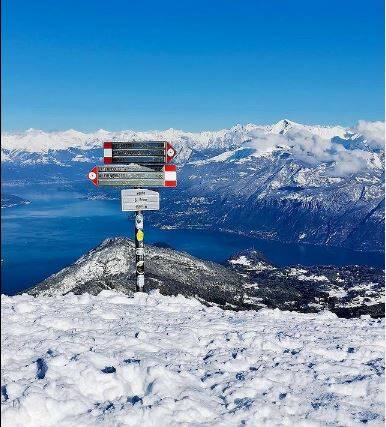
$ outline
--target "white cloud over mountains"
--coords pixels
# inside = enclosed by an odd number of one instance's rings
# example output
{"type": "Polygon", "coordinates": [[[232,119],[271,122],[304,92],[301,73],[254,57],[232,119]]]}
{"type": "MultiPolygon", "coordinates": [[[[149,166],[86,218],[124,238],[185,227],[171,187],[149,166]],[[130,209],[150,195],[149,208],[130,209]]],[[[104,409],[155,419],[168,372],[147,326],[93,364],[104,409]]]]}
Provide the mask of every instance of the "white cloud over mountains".
{"type": "Polygon", "coordinates": [[[385,122],[379,121],[370,122],[368,121],[360,120],[354,130],[365,137],[368,143],[371,148],[384,148],[385,144],[385,122]]]}
{"type": "Polygon", "coordinates": [[[365,150],[354,148],[347,148],[338,142],[328,139],[324,139],[314,135],[307,135],[303,133],[295,135],[292,151],[295,157],[313,166],[320,164],[324,164],[330,166],[329,173],[335,176],[343,176],[361,171],[370,167],[381,167],[381,162],[376,154],[365,150]]]}
{"type": "Polygon", "coordinates": [[[299,160],[312,167],[324,164],[328,167],[328,173],[335,176],[343,176],[359,172],[369,168],[382,168],[382,162],[378,153],[374,153],[372,150],[378,150],[384,148],[385,134],[384,136],[385,126],[384,122],[373,122],[359,121],[357,126],[352,131],[348,130],[345,140],[324,138],[318,135],[314,134],[308,129],[298,126],[291,128],[284,134],[277,134],[267,133],[258,130],[254,132],[253,139],[244,143],[244,147],[248,147],[254,149],[257,156],[280,149],[285,148],[290,152],[295,159],[299,160]],[[356,141],[359,137],[360,142],[356,141]]]}
{"type": "Polygon", "coordinates": [[[70,148],[77,148],[85,150],[102,147],[102,142],[108,140],[139,140],[150,139],[167,140],[174,144],[179,152],[177,163],[188,162],[192,152],[208,149],[221,150],[221,154],[203,162],[235,161],[234,152],[244,148],[250,148],[255,151],[251,154],[249,149],[242,153],[247,156],[269,155],[272,151],[280,150],[289,152],[292,157],[311,167],[325,166],[329,175],[336,176],[343,176],[369,169],[382,168],[385,138],[385,123],[380,121],[371,122],[360,120],[354,128],[346,128],[339,126],[308,126],[286,120],[282,120],[272,126],[260,126],[251,124],[243,126],[239,125],[219,131],[194,133],[171,129],[160,131],[137,132],[133,131],[111,132],[101,130],[93,133],[83,133],[73,130],[62,132],[45,132],[31,129],[21,133],[4,133],[2,137],[3,159],[7,161],[15,154],[24,152],[44,154],[52,150],[66,150],[70,148]]]}

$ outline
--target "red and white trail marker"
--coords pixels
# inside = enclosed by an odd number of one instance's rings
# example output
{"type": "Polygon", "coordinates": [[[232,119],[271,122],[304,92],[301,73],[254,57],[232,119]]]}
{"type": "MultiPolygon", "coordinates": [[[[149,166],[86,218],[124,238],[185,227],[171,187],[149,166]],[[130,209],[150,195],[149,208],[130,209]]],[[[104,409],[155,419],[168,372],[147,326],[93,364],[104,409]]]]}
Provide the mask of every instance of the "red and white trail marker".
{"type": "Polygon", "coordinates": [[[177,182],[176,171],[176,165],[165,165],[164,168],[165,175],[164,186],[167,187],[176,187],[177,182]]]}
{"type": "Polygon", "coordinates": [[[94,185],[98,186],[98,168],[96,165],[88,174],[88,178],[91,180],[94,185]]]}
{"type": "Polygon", "coordinates": [[[157,170],[148,166],[133,164],[128,165],[122,164],[121,165],[114,164],[110,165],[96,166],[88,173],[88,178],[95,186],[117,186],[140,187],[177,187],[176,169],[176,165],[166,165],[161,167],[157,170]]]}
{"type": "Polygon", "coordinates": [[[104,158],[104,163],[107,164],[112,163],[112,142],[104,142],[103,150],[104,158]]]}

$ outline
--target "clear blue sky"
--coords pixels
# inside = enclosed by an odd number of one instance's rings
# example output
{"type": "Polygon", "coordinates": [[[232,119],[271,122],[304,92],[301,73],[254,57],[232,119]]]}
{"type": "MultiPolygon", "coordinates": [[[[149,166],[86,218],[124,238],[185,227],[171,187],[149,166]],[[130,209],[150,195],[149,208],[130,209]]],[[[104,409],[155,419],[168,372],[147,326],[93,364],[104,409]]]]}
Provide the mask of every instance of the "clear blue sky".
{"type": "Polygon", "coordinates": [[[336,124],[352,125],[359,119],[384,120],[384,8],[382,0],[261,0],[192,0],[160,1],[100,0],[3,0],[2,69],[2,106],[3,130],[22,130],[32,127],[47,130],[55,130],[73,128],[84,131],[102,128],[110,130],[129,129],[181,128],[187,130],[218,129],[240,123],[271,123],[283,118],[305,123],[336,124]]]}

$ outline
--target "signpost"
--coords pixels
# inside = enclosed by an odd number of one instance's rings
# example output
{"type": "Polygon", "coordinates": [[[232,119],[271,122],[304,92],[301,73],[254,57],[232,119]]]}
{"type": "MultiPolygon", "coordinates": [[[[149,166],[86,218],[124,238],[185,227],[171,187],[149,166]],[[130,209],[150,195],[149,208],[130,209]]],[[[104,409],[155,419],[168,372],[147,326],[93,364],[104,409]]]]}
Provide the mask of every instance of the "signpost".
{"type": "Polygon", "coordinates": [[[114,165],[96,166],[89,172],[88,177],[96,186],[119,186],[142,187],[176,187],[176,165],[169,165],[161,166],[155,169],[151,167],[138,164],[129,164],[127,165],[114,165]]]}
{"type": "Polygon", "coordinates": [[[170,163],[176,155],[176,151],[170,143],[165,141],[115,141],[103,143],[104,154],[104,166],[95,166],[88,174],[88,178],[95,186],[107,186],[132,187],[121,191],[122,212],[135,211],[135,250],[136,272],[136,291],[143,291],[145,282],[144,277],[145,268],[144,255],[144,221],[142,211],[149,210],[159,210],[160,206],[159,192],[139,188],[143,187],[177,187],[176,166],[170,163]]]}

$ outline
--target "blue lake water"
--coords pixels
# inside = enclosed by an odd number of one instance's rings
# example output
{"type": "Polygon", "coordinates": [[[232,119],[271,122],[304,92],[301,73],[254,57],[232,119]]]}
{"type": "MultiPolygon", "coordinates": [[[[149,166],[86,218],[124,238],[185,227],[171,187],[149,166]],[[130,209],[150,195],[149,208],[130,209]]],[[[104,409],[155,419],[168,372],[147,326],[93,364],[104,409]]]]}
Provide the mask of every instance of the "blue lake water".
{"type": "MultiPolygon", "coordinates": [[[[105,238],[119,236],[133,237],[133,216],[121,212],[119,201],[80,199],[77,193],[57,191],[57,186],[32,187],[34,188],[20,187],[7,188],[4,193],[14,194],[31,200],[31,204],[2,210],[2,256],[2,293],[11,295],[35,284],[73,262],[82,255],[102,242],[105,238]]],[[[187,252],[201,258],[218,262],[223,262],[235,252],[252,247],[264,253],[269,260],[280,266],[298,264],[308,265],[325,264],[339,265],[358,264],[384,267],[384,255],[379,253],[366,253],[342,249],[295,244],[287,244],[225,233],[190,230],[160,230],[152,227],[145,214],[145,243],[164,242],[178,250],[187,252]]],[[[162,211],[151,215],[162,215],[162,211]]]]}

